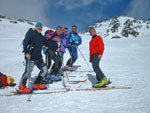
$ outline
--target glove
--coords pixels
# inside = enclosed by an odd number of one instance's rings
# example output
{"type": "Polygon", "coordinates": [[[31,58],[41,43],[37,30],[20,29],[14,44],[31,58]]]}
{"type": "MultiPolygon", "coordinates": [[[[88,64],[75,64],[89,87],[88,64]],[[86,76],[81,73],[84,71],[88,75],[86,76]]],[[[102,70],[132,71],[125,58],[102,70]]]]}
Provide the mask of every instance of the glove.
{"type": "Polygon", "coordinates": [[[74,40],[71,44],[72,47],[77,47],[78,45],[78,44],[77,42],[76,44],[74,40]]]}
{"type": "Polygon", "coordinates": [[[75,46],[75,41],[72,41],[71,44],[73,46],[75,46]]]}
{"type": "Polygon", "coordinates": [[[46,54],[48,49],[49,48],[43,48],[43,54],[46,54]]]}
{"type": "Polygon", "coordinates": [[[75,47],[78,47],[78,44],[76,42],[75,47]]]}

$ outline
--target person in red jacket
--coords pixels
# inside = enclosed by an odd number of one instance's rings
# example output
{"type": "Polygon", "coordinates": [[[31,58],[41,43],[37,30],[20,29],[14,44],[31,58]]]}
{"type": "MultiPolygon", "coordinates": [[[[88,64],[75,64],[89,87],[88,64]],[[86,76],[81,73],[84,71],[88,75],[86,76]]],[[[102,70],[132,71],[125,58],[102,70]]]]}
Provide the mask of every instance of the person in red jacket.
{"type": "Polygon", "coordinates": [[[104,45],[102,37],[97,35],[96,32],[96,31],[92,26],[89,30],[89,32],[92,37],[92,39],[89,44],[90,46],[90,62],[92,62],[92,66],[95,73],[96,73],[96,77],[98,82],[93,85],[94,88],[99,88],[104,87],[109,84],[110,84],[110,82],[105,76],[101,69],[100,70],[99,64],[103,54],[104,50],[104,45]]]}

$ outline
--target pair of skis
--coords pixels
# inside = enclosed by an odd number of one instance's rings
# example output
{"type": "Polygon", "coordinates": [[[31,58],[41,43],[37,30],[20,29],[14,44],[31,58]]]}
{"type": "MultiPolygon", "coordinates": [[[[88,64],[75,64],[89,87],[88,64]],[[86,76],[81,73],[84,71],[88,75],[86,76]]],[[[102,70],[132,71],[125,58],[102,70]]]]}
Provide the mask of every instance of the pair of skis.
{"type": "MultiPolygon", "coordinates": [[[[110,86],[112,87],[107,86],[109,87],[99,88],[77,88],[71,89],[73,88],[68,88],[60,90],[54,91],[45,91],[47,90],[40,92],[36,92],[36,91],[32,93],[33,95],[44,94],[48,94],[63,93],[72,92],[76,92],[85,91],[83,92],[87,91],[91,92],[91,91],[95,92],[93,91],[97,91],[112,90],[118,90],[125,89],[123,90],[127,89],[131,89],[131,87],[120,87],[110,86]]],[[[15,91],[12,91],[8,94],[0,94],[0,96],[14,96],[23,95],[27,95],[25,94],[19,94],[15,91]]]]}

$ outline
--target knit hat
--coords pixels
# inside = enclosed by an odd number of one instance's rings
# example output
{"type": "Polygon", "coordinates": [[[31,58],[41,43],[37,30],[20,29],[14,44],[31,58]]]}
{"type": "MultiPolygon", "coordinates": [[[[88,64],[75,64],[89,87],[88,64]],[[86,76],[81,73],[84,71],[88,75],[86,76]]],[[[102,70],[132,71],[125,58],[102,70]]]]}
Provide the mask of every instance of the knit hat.
{"type": "Polygon", "coordinates": [[[36,27],[39,26],[43,27],[42,23],[38,22],[36,25],[36,27]]]}

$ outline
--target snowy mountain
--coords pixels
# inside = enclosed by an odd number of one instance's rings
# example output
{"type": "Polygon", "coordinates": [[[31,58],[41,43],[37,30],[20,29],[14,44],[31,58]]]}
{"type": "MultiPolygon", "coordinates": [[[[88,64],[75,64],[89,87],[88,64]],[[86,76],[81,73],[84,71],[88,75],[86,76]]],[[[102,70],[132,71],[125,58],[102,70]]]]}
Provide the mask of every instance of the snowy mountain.
{"type": "MultiPolygon", "coordinates": [[[[24,34],[26,33],[29,28],[33,28],[34,30],[36,22],[30,21],[32,20],[22,19],[12,18],[5,16],[0,15],[0,22],[1,28],[0,26],[1,32],[10,31],[14,31],[19,33],[23,36],[21,37],[24,38],[24,34]]],[[[44,33],[47,29],[51,29],[49,28],[44,26],[43,28],[43,32],[41,33],[45,34],[44,33]]]]}
{"type": "MultiPolygon", "coordinates": [[[[22,52],[22,48],[21,43],[24,38],[25,34],[30,27],[33,28],[35,27],[35,22],[30,21],[22,19],[19,21],[18,19],[1,16],[0,21],[0,72],[10,75],[14,78],[17,85],[14,87],[8,87],[4,89],[0,89],[0,113],[61,113],[149,113],[150,109],[150,83],[149,85],[150,78],[149,73],[150,75],[150,36],[148,33],[142,34],[137,35],[137,38],[125,38],[121,38],[117,40],[110,40],[112,33],[109,38],[104,38],[105,49],[104,54],[100,63],[101,68],[105,75],[113,82],[108,86],[123,87],[129,87],[132,89],[115,89],[111,90],[91,91],[76,91],[73,89],[82,89],[91,88],[96,81],[95,73],[91,71],[84,60],[89,61],[89,45],[90,37],[88,33],[82,33],[82,45],[78,47],[81,50],[82,54],[78,50],[78,61],[73,65],[77,67],[77,72],[69,72],[65,73],[64,81],[56,82],[48,85],[48,89],[40,91],[40,90],[34,91],[38,93],[47,91],[54,92],[58,92],[60,93],[44,94],[36,94],[31,95],[31,101],[25,101],[28,99],[28,95],[12,96],[3,96],[9,94],[17,88],[21,77],[24,71],[24,66],[22,62],[24,61],[24,55],[22,52]],[[72,91],[66,91],[63,85],[65,80],[66,87],[72,89],[72,91]],[[72,83],[69,81],[82,81],[87,79],[86,82],[76,83],[72,83]],[[83,55],[86,59],[83,59],[82,56],[83,55]]],[[[38,75],[39,71],[35,66],[31,79],[33,79],[38,75]]],[[[122,24],[130,17],[118,17],[118,21],[119,19],[122,24]]],[[[68,50],[64,57],[64,66],[69,57],[68,50]]],[[[103,27],[104,25],[106,30],[112,20],[111,19],[107,22],[103,23],[103,27]]],[[[49,28],[44,27],[43,34],[49,28]]],[[[101,31],[97,28],[97,29],[101,35],[101,31]]],[[[122,32],[118,28],[117,36],[119,31],[122,32]]],[[[92,69],[91,62],[89,64],[92,69]]],[[[145,23],[142,27],[148,24],[145,23]]],[[[140,33],[143,31],[139,29],[140,33]]],[[[129,37],[134,37],[130,35],[129,35],[129,37]]],[[[45,57],[43,54],[43,60],[45,57]]],[[[144,27],[141,28],[144,30],[144,27]]]]}
{"type": "Polygon", "coordinates": [[[4,21],[2,20],[7,20],[11,23],[17,24],[19,22],[26,23],[30,25],[35,25],[35,23],[31,21],[25,19],[21,19],[11,18],[4,16],[0,15],[0,22],[4,21]]]}
{"type": "Polygon", "coordinates": [[[146,20],[140,20],[130,17],[126,15],[122,15],[122,16],[115,17],[108,19],[107,19],[103,21],[98,21],[92,25],[87,28],[84,32],[81,33],[83,34],[87,34],[90,27],[94,27],[99,35],[100,35],[105,38],[119,38],[124,37],[126,38],[131,37],[135,37],[145,35],[149,35],[150,33],[150,19],[146,20]]]}

